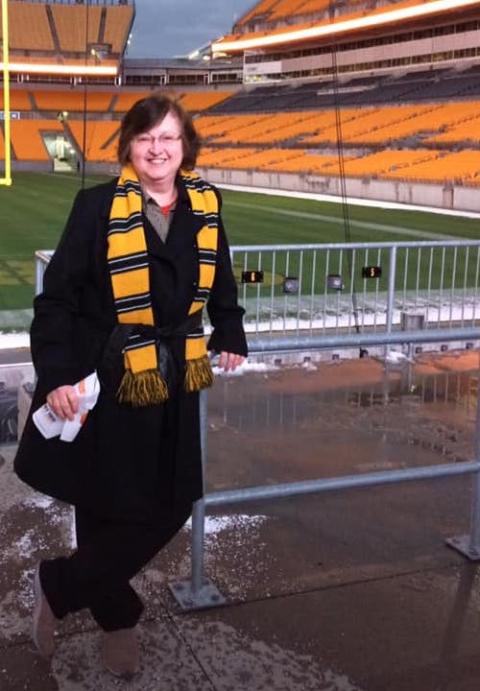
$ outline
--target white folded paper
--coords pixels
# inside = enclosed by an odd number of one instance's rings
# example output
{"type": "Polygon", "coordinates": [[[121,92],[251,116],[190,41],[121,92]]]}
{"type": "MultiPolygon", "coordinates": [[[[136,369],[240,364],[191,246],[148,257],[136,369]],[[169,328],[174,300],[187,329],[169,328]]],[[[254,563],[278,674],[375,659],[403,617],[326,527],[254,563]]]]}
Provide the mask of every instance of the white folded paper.
{"type": "Polygon", "coordinates": [[[79,404],[78,411],[72,420],[58,418],[47,402],[33,413],[32,418],[37,428],[47,440],[56,436],[60,436],[60,440],[70,442],[74,440],[84,423],[89,411],[96,405],[100,389],[98,377],[95,371],[74,385],[76,391],[79,399],[79,404]]]}

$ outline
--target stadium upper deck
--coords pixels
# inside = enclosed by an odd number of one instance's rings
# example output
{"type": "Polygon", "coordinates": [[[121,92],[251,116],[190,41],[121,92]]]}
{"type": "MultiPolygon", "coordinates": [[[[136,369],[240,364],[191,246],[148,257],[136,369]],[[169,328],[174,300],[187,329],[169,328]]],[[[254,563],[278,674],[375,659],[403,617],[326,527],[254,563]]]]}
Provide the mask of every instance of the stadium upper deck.
{"type": "Polygon", "coordinates": [[[355,9],[359,11],[364,10],[371,11],[376,6],[393,5],[404,0],[382,0],[371,2],[363,0],[351,0],[347,2],[335,0],[261,0],[257,4],[243,15],[236,23],[233,28],[233,33],[244,33],[248,31],[255,31],[257,27],[261,29],[283,23],[294,24],[310,20],[317,20],[348,13],[355,9]]]}
{"type": "Polygon", "coordinates": [[[315,8],[313,12],[317,13],[324,12],[329,3],[328,0],[317,0],[313,3],[306,3],[305,0],[293,0],[287,4],[290,6],[285,7],[286,2],[280,2],[277,0],[262,0],[242,16],[234,26],[234,30],[239,33],[245,31],[254,29],[256,23],[260,23],[265,24],[270,21],[281,18],[291,18],[301,12],[301,7],[307,4],[314,4],[315,8]]]}
{"type": "Polygon", "coordinates": [[[304,0],[291,3],[291,14],[285,15],[287,5],[282,0],[263,0],[236,23],[231,34],[220,39],[212,44],[213,55],[242,55],[244,59],[244,82],[251,83],[329,76],[335,73],[389,70],[400,70],[417,66],[462,63],[469,64],[480,55],[480,0],[396,0],[386,3],[360,3],[354,0],[347,3],[304,0]],[[332,57],[335,52],[335,65],[332,57]]]}
{"type": "MultiPolygon", "coordinates": [[[[17,111],[11,137],[14,166],[41,169],[69,159],[72,170],[82,157],[92,166],[115,163],[119,120],[132,103],[151,89],[164,88],[176,94],[187,108],[198,116],[197,124],[206,144],[199,165],[238,174],[257,172],[272,175],[314,176],[322,178],[339,177],[336,118],[340,109],[345,157],[344,173],[350,178],[390,181],[427,182],[438,185],[480,186],[480,63],[480,0],[458,0],[447,10],[448,0],[412,0],[379,5],[368,11],[361,2],[344,3],[345,13],[322,23],[325,2],[263,0],[237,23],[244,37],[265,18],[269,21],[261,25],[266,37],[284,34],[299,26],[304,10],[316,8],[315,28],[325,28],[325,36],[244,51],[241,58],[189,61],[145,60],[123,61],[123,82],[135,88],[92,87],[85,102],[85,89],[20,83],[11,92],[12,109],[17,111]],[[343,33],[338,28],[354,14],[374,22],[392,12],[410,9],[439,11],[406,22],[394,21],[377,26],[374,33],[364,27],[343,33]],[[214,75],[229,78],[237,72],[242,58],[248,87],[219,90],[214,75]],[[293,16],[284,16],[287,6],[292,8],[293,16]]],[[[42,37],[28,48],[20,26],[13,34],[13,55],[28,54],[30,64],[50,60],[51,73],[37,77],[48,83],[58,60],[67,73],[76,62],[85,64],[81,41],[97,51],[102,40],[112,55],[117,44],[121,51],[133,5],[99,2],[91,7],[90,25],[69,29],[67,18],[87,9],[81,4],[11,0],[14,6],[35,7],[34,17],[48,17],[48,33],[38,20],[42,37]],[[106,29],[110,8],[121,10],[117,40],[106,29]]],[[[21,11],[13,20],[23,19],[21,11]]]]}
{"type": "MultiPolygon", "coordinates": [[[[8,5],[9,19],[9,39],[10,73],[22,75],[43,74],[108,74],[114,76],[119,72],[119,63],[123,56],[134,18],[135,10],[133,0],[96,0],[96,3],[79,3],[74,0],[10,0],[8,5]]],[[[0,38],[3,39],[1,26],[0,38]]]]}

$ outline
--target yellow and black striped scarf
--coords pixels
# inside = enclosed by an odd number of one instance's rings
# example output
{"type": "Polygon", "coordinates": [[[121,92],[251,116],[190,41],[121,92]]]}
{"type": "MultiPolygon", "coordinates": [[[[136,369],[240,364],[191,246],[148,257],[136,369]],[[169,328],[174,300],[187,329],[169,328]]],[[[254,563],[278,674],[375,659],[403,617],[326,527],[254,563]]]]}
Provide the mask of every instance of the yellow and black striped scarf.
{"type": "MultiPolygon", "coordinates": [[[[142,214],[142,191],[137,175],[130,165],[122,169],[116,188],[110,212],[107,256],[118,322],[122,324],[155,325],[151,301],[148,256],[142,214]]],[[[180,178],[187,191],[193,214],[203,217],[204,223],[197,236],[199,275],[197,290],[189,310],[189,316],[202,310],[208,298],[214,281],[218,235],[218,199],[213,189],[195,173],[180,171],[180,178]]],[[[137,406],[142,406],[162,402],[168,398],[167,386],[159,370],[156,344],[154,339],[145,337],[134,329],[130,335],[123,352],[125,372],[117,394],[119,401],[137,406]]],[[[214,380],[207,352],[203,328],[200,326],[187,335],[185,346],[186,369],[184,383],[186,391],[196,391],[211,385],[214,380]]]]}

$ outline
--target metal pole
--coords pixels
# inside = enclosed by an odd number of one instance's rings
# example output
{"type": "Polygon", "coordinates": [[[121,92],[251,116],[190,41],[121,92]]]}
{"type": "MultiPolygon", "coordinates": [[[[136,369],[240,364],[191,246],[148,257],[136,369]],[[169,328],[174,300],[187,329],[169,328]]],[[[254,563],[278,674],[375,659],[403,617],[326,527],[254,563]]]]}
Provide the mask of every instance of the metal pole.
{"type": "MultiPolygon", "coordinates": [[[[191,579],[169,584],[170,591],[182,609],[186,611],[225,604],[226,600],[216,586],[204,576],[204,557],[205,509],[206,503],[204,497],[194,503],[192,514],[191,579]]],[[[207,439],[207,412],[208,396],[206,390],[202,390],[199,395],[199,414],[202,472],[202,479],[205,483],[207,439]]]]}
{"type": "Polygon", "coordinates": [[[35,295],[38,295],[42,290],[43,281],[43,277],[45,270],[45,265],[40,258],[36,257],[35,260],[35,277],[36,275],[35,284],[35,295]]]}
{"type": "Polygon", "coordinates": [[[11,156],[10,111],[10,84],[9,61],[9,37],[8,14],[8,0],[2,0],[2,28],[3,44],[2,49],[3,71],[4,93],[4,156],[5,166],[4,177],[0,180],[0,184],[8,186],[12,185],[11,170],[11,156]]]}
{"type": "Polygon", "coordinates": [[[204,500],[207,507],[258,500],[284,498],[328,491],[385,485],[408,481],[427,480],[475,473],[477,476],[480,470],[480,463],[467,461],[456,463],[447,463],[436,465],[359,474],[271,485],[254,486],[242,489],[219,491],[210,493],[205,496],[204,500]]]}
{"type": "MultiPolygon", "coordinates": [[[[387,300],[386,317],[386,331],[389,335],[392,330],[394,303],[396,269],[397,247],[394,246],[390,248],[389,259],[389,268],[387,300]]],[[[388,343],[385,347],[385,357],[387,357],[390,349],[388,343]]]]}
{"type": "Polygon", "coordinates": [[[470,528],[470,535],[460,535],[448,538],[445,543],[472,561],[476,561],[480,560],[480,469],[478,461],[480,454],[480,406],[479,402],[480,386],[480,379],[477,388],[477,406],[474,445],[475,460],[474,464],[477,468],[474,477],[472,492],[472,498],[470,528]]]}
{"type": "MultiPolygon", "coordinates": [[[[192,538],[191,589],[194,596],[202,588],[204,577],[204,544],[205,522],[205,500],[202,498],[194,503],[192,515],[192,538]]],[[[206,389],[200,391],[199,396],[199,414],[201,453],[202,475],[202,484],[204,487],[205,482],[207,450],[207,424],[208,394],[206,389]]]]}
{"type": "Polygon", "coordinates": [[[396,343],[431,343],[444,341],[448,342],[468,340],[475,341],[480,339],[480,327],[469,328],[432,329],[428,330],[424,329],[411,331],[400,331],[354,334],[336,334],[332,336],[283,336],[272,338],[248,338],[249,353],[284,352],[292,352],[304,350],[329,349],[339,347],[345,348],[350,347],[380,345],[396,343]]]}
{"type": "MultiPolygon", "coordinates": [[[[480,471],[474,475],[471,518],[471,528],[469,549],[471,553],[480,554],[480,471]]],[[[477,404],[476,421],[474,445],[475,457],[477,461],[480,457],[480,406],[479,402],[480,390],[480,378],[477,387],[477,404]]]]}
{"type": "Polygon", "coordinates": [[[196,595],[201,589],[203,585],[204,563],[204,531],[205,509],[205,502],[203,498],[194,503],[192,515],[192,533],[191,576],[191,590],[193,595],[196,595]]]}
{"type": "MultiPolygon", "coordinates": [[[[81,180],[82,190],[85,186],[86,158],[86,141],[87,119],[87,74],[83,76],[84,82],[83,105],[83,125],[82,148],[82,157],[81,180]]],[[[89,6],[90,0],[86,0],[86,4],[85,9],[86,13],[85,28],[86,33],[85,40],[85,67],[88,67],[88,44],[89,22],[89,6]]]]}

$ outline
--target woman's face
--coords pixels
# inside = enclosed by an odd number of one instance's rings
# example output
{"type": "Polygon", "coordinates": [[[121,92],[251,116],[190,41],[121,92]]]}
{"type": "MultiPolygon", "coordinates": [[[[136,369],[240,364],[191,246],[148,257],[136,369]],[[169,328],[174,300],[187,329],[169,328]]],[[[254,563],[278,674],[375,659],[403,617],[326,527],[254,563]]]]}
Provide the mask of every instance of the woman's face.
{"type": "Polygon", "coordinates": [[[136,171],[141,182],[150,187],[167,185],[173,182],[183,159],[182,127],[177,117],[169,111],[164,118],[149,130],[134,137],[130,144],[130,161],[136,171]]]}

